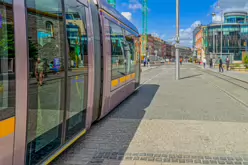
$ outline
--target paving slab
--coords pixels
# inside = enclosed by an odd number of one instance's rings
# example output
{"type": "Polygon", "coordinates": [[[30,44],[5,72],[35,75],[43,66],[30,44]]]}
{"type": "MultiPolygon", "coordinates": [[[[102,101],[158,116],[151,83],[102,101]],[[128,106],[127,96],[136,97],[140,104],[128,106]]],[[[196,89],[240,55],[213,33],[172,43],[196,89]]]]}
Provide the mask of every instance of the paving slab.
{"type": "MultiPolygon", "coordinates": [[[[66,151],[55,161],[51,164],[65,165],[74,164],[80,164],[93,165],[97,164],[106,165],[120,165],[124,164],[136,165],[145,164],[150,165],[205,164],[240,164],[245,165],[248,161],[248,109],[240,104],[225,93],[218,89],[210,82],[214,77],[202,72],[193,65],[188,64],[181,66],[181,81],[175,81],[175,67],[167,65],[159,67],[143,73],[141,80],[143,84],[141,88],[120,105],[111,113],[101,121],[93,126],[84,137],[79,139],[73,146],[66,151]]],[[[220,86],[222,82],[224,88],[234,88],[234,86],[227,86],[223,80],[218,80],[220,86]]]]}

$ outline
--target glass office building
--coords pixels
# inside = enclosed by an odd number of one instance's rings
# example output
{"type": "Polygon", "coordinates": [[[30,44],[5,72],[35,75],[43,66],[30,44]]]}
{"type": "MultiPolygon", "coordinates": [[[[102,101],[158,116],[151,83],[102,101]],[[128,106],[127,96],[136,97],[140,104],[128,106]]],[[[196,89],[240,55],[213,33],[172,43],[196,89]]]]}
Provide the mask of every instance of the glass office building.
{"type": "Polygon", "coordinates": [[[204,42],[205,50],[207,55],[215,55],[220,56],[221,54],[221,36],[223,33],[222,52],[222,57],[224,61],[227,56],[229,56],[234,61],[242,61],[242,52],[247,51],[248,31],[248,13],[246,12],[226,12],[224,15],[224,23],[222,24],[212,24],[204,28],[204,42]]]}

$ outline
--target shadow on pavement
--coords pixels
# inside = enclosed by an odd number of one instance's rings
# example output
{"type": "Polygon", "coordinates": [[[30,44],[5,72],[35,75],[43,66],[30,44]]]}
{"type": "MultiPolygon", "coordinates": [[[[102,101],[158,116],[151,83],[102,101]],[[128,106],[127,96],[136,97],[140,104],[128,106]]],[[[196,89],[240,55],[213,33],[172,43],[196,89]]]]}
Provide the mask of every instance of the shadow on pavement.
{"type": "Polygon", "coordinates": [[[181,79],[185,79],[197,77],[203,75],[201,74],[195,74],[197,75],[193,75],[180,78],[181,79]]]}
{"type": "Polygon", "coordinates": [[[74,164],[85,164],[90,165],[101,164],[105,162],[112,161],[116,162],[113,164],[117,165],[121,164],[125,154],[145,114],[145,108],[149,107],[149,106],[153,99],[159,88],[159,85],[151,84],[145,84],[137,91],[118,106],[107,116],[103,119],[94,125],[92,127],[85,136],[81,138],[66,151],[55,161],[51,164],[65,165],[74,164]]]}

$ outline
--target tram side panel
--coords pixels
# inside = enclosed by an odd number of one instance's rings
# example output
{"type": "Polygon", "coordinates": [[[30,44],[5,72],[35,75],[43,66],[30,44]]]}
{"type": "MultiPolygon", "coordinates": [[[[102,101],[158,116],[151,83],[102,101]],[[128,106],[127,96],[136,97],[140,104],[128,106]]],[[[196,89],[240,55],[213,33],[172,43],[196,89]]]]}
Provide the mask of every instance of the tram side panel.
{"type": "Polygon", "coordinates": [[[119,21],[113,18],[105,12],[102,12],[101,17],[102,28],[103,48],[103,57],[104,67],[103,78],[104,76],[103,83],[103,103],[102,110],[100,118],[104,117],[107,114],[120,103],[132,93],[135,89],[135,72],[127,72],[127,63],[128,59],[126,58],[125,51],[126,51],[123,45],[125,40],[125,31],[122,24],[120,25],[119,21]]]}

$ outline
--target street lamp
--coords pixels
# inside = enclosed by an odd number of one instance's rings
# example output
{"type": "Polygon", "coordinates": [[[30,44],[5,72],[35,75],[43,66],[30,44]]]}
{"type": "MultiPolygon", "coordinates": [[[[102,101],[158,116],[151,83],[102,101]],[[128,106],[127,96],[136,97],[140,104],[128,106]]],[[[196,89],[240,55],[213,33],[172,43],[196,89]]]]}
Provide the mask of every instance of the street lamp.
{"type": "MultiPolygon", "coordinates": [[[[221,58],[222,60],[223,48],[223,11],[220,7],[219,5],[218,7],[221,11],[221,48],[220,52],[221,58]]],[[[216,15],[216,13],[212,13],[212,16],[215,17],[216,15]]]]}
{"type": "Polygon", "coordinates": [[[180,69],[179,66],[180,68],[179,61],[179,52],[180,36],[180,0],[176,0],[176,80],[179,80],[180,78],[180,72],[179,74],[180,69]]]}

